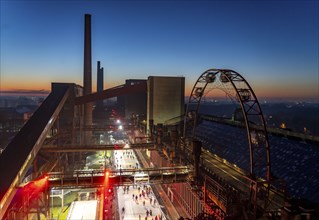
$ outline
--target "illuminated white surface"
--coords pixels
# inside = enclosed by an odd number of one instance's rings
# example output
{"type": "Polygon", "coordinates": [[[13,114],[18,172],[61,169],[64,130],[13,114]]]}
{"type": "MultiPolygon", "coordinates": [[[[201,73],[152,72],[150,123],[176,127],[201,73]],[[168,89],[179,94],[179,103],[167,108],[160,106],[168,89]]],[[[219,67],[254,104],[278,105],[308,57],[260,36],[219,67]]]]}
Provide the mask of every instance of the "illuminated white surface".
{"type": "Polygon", "coordinates": [[[96,219],[97,201],[98,200],[91,200],[87,201],[75,201],[73,204],[72,210],[70,210],[69,216],[68,220],[80,220],[78,219],[85,220],[89,220],[96,219]]]}

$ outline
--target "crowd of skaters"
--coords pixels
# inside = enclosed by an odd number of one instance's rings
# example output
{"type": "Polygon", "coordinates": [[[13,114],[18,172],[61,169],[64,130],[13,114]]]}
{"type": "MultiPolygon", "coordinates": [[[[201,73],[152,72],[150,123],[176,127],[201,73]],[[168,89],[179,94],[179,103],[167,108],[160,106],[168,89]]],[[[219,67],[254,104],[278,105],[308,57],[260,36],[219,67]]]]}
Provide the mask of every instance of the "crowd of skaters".
{"type": "MultiPolygon", "coordinates": [[[[161,214],[153,215],[153,212],[151,208],[147,208],[146,205],[150,205],[154,208],[159,208],[159,206],[153,194],[150,186],[144,185],[139,186],[135,185],[133,185],[133,189],[137,189],[137,193],[136,194],[132,193],[132,200],[138,205],[143,205],[146,211],[145,212],[145,216],[141,216],[141,214],[140,213],[138,219],[144,220],[163,220],[163,218],[161,214]]],[[[124,186],[122,187],[123,191],[123,195],[128,194],[129,194],[130,188],[132,186],[124,186]]],[[[122,210],[122,212],[123,218],[125,214],[125,208],[123,205],[122,210]]]]}
{"type": "MultiPolygon", "coordinates": [[[[121,188],[123,191],[123,195],[132,193],[132,199],[135,204],[143,207],[145,211],[145,215],[139,214],[135,217],[140,220],[166,220],[158,211],[160,207],[154,195],[150,186],[148,185],[138,185],[134,184],[130,186],[122,186],[121,188]]],[[[118,170],[131,168],[138,169],[139,165],[138,161],[133,150],[125,150],[121,151],[115,151],[113,155],[113,167],[118,170]]],[[[122,205],[121,211],[122,215],[123,220],[127,210],[122,205]]]]}
{"type": "Polygon", "coordinates": [[[114,153],[113,166],[115,169],[138,169],[139,167],[139,163],[138,165],[137,159],[132,150],[126,150],[120,153],[119,154],[116,150],[114,153]],[[131,160],[130,162],[134,161],[135,159],[135,163],[126,163],[128,164],[122,163],[122,159],[124,161],[131,160]]]}
{"type": "MultiPolygon", "coordinates": [[[[153,195],[151,195],[151,187],[144,185],[143,184],[143,188],[142,190],[140,186],[138,186],[137,190],[138,188],[138,194],[134,195],[133,193],[132,196],[133,200],[138,203],[138,199],[144,199],[143,202],[144,207],[145,205],[145,201],[148,197],[150,201],[150,205],[154,205],[154,207],[157,203],[156,204],[156,199],[154,198],[153,200],[153,195]]],[[[124,191],[125,193],[125,190],[124,191]]]]}

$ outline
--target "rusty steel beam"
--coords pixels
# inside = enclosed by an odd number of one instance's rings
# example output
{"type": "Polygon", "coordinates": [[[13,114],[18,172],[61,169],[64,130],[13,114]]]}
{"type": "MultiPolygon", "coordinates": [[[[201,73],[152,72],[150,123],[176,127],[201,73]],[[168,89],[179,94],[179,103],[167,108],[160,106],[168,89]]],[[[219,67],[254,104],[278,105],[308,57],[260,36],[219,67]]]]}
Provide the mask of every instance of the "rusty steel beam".
{"type": "MultiPolygon", "coordinates": [[[[91,131],[110,131],[108,130],[115,128],[119,128],[117,127],[121,124],[107,124],[102,127],[92,126],[86,126],[82,128],[78,127],[73,128],[76,130],[91,131]]],[[[135,126],[136,125],[128,124],[122,124],[120,125],[124,128],[134,128],[135,126]]]]}
{"type": "MultiPolygon", "coordinates": [[[[134,183],[134,176],[137,174],[144,174],[143,177],[147,178],[147,183],[164,183],[185,182],[189,180],[190,171],[187,166],[180,166],[176,167],[170,167],[152,168],[130,169],[112,170],[108,170],[108,183],[113,186],[120,185],[130,185],[134,183]]],[[[95,170],[93,171],[76,171],[72,173],[64,173],[56,172],[48,173],[49,181],[49,188],[56,187],[60,188],[69,187],[99,187],[104,185],[105,181],[105,170],[95,170]]],[[[142,176],[136,176],[138,178],[142,176]]]]}
{"type": "Polygon", "coordinates": [[[78,105],[105,99],[116,97],[118,96],[130,94],[144,92],[146,93],[147,89],[147,83],[145,82],[139,82],[138,84],[130,85],[123,85],[104,90],[105,91],[90,94],[83,96],[77,97],[75,100],[75,105],[78,105]]]}
{"type": "Polygon", "coordinates": [[[54,146],[43,146],[41,149],[42,152],[83,152],[96,151],[115,150],[124,150],[137,149],[141,149],[156,150],[154,143],[142,143],[140,144],[131,144],[127,146],[125,145],[111,144],[113,145],[74,145],[54,146]]]}

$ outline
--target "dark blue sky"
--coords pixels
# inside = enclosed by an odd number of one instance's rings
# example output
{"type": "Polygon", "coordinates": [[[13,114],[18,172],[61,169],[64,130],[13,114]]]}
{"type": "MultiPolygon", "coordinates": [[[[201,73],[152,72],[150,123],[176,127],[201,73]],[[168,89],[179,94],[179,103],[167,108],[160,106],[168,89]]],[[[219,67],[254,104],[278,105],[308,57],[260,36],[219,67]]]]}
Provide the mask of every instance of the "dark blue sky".
{"type": "Polygon", "coordinates": [[[92,14],[93,87],[95,88],[96,61],[100,60],[105,69],[105,88],[121,84],[128,78],[146,78],[151,75],[185,76],[187,86],[186,95],[200,74],[209,68],[229,68],[241,73],[249,82],[259,97],[279,97],[318,98],[319,92],[318,59],[318,1],[145,1],[30,1],[1,1],[1,90],[20,89],[50,89],[50,81],[75,82],[82,85],[83,61],[83,23],[85,13],[92,14]]]}

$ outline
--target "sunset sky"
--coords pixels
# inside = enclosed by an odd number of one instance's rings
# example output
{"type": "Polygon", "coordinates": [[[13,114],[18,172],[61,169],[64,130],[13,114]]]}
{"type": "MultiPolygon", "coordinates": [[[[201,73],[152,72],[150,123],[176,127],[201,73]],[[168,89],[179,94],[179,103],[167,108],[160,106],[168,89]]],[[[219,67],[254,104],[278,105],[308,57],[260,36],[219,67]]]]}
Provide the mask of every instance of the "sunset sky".
{"type": "Polygon", "coordinates": [[[83,45],[84,13],[92,14],[92,56],[93,90],[96,91],[96,62],[100,60],[105,72],[105,89],[124,83],[125,79],[146,79],[151,75],[186,76],[186,96],[202,72],[210,68],[223,68],[232,69],[243,75],[253,88],[257,96],[265,98],[296,98],[302,100],[319,99],[318,48],[319,6],[318,1],[297,0],[293,1],[116,1],[89,0],[73,1],[50,0],[38,1],[23,0],[8,1],[0,0],[1,25],[0,36],[1,43],[0,52],[1,59],[0,90],[50,90],[51,82],[72,82],[83,85],[83,45]]]}

